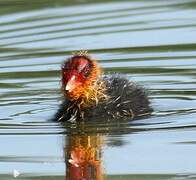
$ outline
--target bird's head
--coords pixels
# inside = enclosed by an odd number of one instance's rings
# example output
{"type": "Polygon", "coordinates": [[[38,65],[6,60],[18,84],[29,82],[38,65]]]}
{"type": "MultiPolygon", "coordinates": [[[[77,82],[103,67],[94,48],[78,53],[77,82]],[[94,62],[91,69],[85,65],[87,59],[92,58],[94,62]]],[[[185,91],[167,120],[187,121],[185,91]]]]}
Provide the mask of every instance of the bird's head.
{"type": "Polygon", "coordinates": [[[92,99],[94,95],[93,93],[97,90],[96,87],[97,82],[101,73],[101,70],[99,66],[96,61],[91,58],[88,54],[80,52],[67,59],[62,65],[62,89],[63,93],[68,99],[72,101],[75,100],[79,100],[79,99],[86,102],[86,104],[88,100],[92,99]]]}

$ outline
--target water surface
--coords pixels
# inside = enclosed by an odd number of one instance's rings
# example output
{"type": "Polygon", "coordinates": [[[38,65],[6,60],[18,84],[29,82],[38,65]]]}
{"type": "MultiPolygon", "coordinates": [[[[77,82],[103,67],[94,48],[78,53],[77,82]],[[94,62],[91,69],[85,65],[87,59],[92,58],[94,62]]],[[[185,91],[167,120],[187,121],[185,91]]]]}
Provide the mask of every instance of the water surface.
{"type": "Polygon", "coordinates": [[[71,147],[75,147],[79,144],[86,148],[85,142],[90,142],[90,147],[99,155],[97,159],[101,173],[105,175],[105,179],[196,179],[196,160],[195,156],[196,142],[196,69],[196,2],[191,0],[155,1],[63,1],[38,0],[31,2],[15,0],[11,1],[4,1],[0,2],[0,85],[0,179],[14,179],[14,175],[19,179],[65,179],[69,166],[68,157],[72,151],[71,147]],[[129,79],[137,82],[147,88],[155,111],[152,116],[144,119],[127,122],[116,123],[92,122],[77,125],[71,124],[64,124],[48,121],[58,108],[61,101],[60,82],[60,66],[62,61],[72,53],[81,49],[89,50],[104,68],[106,73],[115,72],[126,74],[129,79]]]}

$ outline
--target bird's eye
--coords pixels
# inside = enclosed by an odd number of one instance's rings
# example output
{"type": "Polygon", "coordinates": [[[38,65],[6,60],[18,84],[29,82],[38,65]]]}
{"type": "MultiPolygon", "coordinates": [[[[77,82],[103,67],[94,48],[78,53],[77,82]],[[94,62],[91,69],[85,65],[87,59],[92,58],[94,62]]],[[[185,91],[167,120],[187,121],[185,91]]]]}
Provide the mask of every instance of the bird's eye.
{"type": "Polygon", "coordinates": [[[83,72],[84,77],[87,78],[90,74],[90,70],[89,69],[85,69],[83,72]]]}

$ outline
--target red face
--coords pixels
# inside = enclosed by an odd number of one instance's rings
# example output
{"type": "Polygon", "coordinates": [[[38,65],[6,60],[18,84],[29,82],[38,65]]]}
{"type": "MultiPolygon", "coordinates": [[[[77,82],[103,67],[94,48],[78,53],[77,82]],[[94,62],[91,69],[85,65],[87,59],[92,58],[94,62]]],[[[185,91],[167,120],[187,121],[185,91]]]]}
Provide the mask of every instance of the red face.
{"type": "Polygon", "coordinates": [[[91,71],[91,67],[92,65],[90,61],[91,60],[85,59],[85,57],[80,56],[76,56],[65,62],[62,67],[62,82],[64,90],[68,92],[72,92],[75,88],[82,85],[87,79],[91,71]]]}

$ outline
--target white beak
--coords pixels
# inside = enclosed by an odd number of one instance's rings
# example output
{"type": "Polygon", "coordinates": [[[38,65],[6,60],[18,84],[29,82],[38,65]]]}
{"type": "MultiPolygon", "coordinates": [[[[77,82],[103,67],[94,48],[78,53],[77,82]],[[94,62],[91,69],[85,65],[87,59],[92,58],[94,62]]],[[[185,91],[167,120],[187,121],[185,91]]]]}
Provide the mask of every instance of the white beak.
{"type": "Polygon", "coordinates": [[[66,91],[70,91],[73,90],[74,86],[75,88],[75,83],[74,82],[76,78],[75,74],[74,76],[72,76],[70,80],[68,82],[65,88],[66,91]]]}

